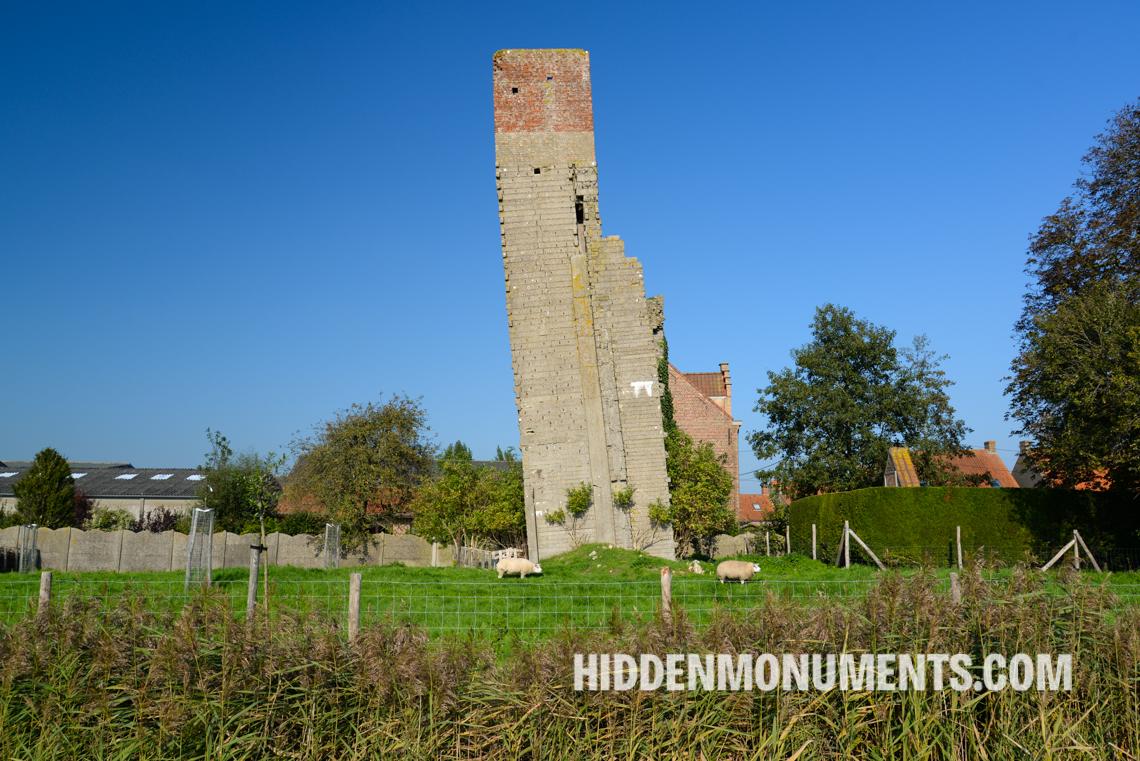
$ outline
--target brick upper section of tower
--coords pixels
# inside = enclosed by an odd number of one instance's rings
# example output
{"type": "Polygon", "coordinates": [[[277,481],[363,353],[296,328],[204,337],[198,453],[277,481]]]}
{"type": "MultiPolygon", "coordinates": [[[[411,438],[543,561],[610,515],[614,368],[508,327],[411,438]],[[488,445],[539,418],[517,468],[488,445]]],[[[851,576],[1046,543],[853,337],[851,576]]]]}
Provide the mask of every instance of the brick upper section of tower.
{"type": "Polygon", "coordinates": [[[593,121],[588,51],[576,49],[521,49],[497,51],[493,58],[493,87],[495,126],[496,132],[593,132],[593,121]]]}

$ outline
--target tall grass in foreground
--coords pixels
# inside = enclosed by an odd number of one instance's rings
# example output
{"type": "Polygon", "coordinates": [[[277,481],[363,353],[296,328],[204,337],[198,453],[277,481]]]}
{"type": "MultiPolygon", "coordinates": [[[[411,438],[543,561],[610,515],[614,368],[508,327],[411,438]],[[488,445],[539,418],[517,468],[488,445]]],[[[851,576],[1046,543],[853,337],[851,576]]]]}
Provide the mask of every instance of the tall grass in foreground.
{"type": "Polygon", "coordinates": [[[207,595],[177,612],[151,612],[142,599],[127,597],[110,609],[78,598],[0,631],[0,759],[261,759],[615,759],[1140,759],[1140,609],[1119,606],[1107,589],[1068,579],[1061,595],[1045,593],[1039,574],[1015,574],[1009,584],[994,586],[973,575],[964,579],[963,604],[955,608],[927,573],[907,578],[888,574],[862,598],[805,603],[773,596],[745,617],[719,611],[698,630],[678,611],[671,622],[627,623],[616,617],[607,631],[565,631],[547,641],[502,648],[483,638],[430,639],[421,628],[389,625],[369,626],[351,646],[332,620],[281,617],[247,626],[207,595]],[[1074,681],[1071,693],[810,693],[575,693],[571,688],[572,658],[576,652],[846,652],[967,652],[979,663],[986,652],[1073,653],[1074,681]]]}

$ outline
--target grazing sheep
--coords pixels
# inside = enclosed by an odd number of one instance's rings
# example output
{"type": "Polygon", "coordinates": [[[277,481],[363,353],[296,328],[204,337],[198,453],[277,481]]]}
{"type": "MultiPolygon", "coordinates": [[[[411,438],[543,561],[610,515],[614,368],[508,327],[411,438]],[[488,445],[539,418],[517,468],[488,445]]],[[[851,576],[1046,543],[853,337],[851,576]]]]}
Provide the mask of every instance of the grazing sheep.
{"type": "Polygon", "coordinates": [[[520,578],[524,578],[529,574],[542,574],[542,569],[540,565],[525,558],[502,558],[497,562],[496,569],[498,573],[498,578],[502,578],[506,574],[517,574],[520,578]]]}
{"type": "Polygon", "coordinates": [[[688,566],[689,572],[696,574],[703,574],[704,570],[699,561],[693,559],[688,566]]]}
{"type": "Polygon", "coordinates": [[[756,564],[744,561],[726,560],[718,564],[717,569],[717,576],[722,584],[727,580],[739,580],[742,584],[751,579],[754,574],[760,571],[760,567],[756,564]]]}

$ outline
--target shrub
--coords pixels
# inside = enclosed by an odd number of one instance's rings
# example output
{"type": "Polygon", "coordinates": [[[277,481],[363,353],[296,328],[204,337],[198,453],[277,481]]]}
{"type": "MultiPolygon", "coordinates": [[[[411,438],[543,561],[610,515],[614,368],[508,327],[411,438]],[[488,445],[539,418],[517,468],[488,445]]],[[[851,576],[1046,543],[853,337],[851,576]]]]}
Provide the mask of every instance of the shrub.
{"type": "Polygon", "coordinates": [[[132,521],[129,527],[132,532],[145,532],[159,533],[170,530],[175,530],[178,525],[180,514],[171,511],[164,507],[159,507],[145,514],[142,519],[132,521]]]}
{"type": "Polygon", "coordinates": [[[130,529],[134,520],[130,513],[124,510],[116,509],[96,509],[89,519],[83,526],[84,530],[112,531],[130,529]]]}
{"type": "Polygon", "coordinates": [[[308,512],[291,512],[277,515],[266,520],[266,533],[277,532],[290,535],[306,534],[311,535],[323,535],[327,523],[331,522],[329,516],[320,513],[308,512]]]}
{"type": "Polygon", "coordinates": [[[612,500],[615,507],[624,510],[629,510],[634,504],[633,496],[635,491],[633,487],[627,487],[614,491],[612,495],[612,500]]]}
{"type": "Polygon", "coordinates": [[[811,524],[817,525],[821,561],[835,558],[845,519],[875,553],[890,551],[897,562],[914,562],[925,555],[936,561],[950,560],[957,525],[961,527],[964,550],[981,548],[1007,562],[1023,559],[1027,554],[1039,557],[1056,551],[1072,537],[1072,531],[1077,528],[1096,555],[1118,546],[1129,546],[1136,523],[1135,513],[1128,513],[1127,506],[1104,495],[1051,489],[999,489],[942,487],[909,488],[877,487],[846,492],[818,495],[798,500],[788,507],[793,549],[811,547],[811,524]]]}
{"type": "Polygon", "coordinates": [[[566,509],[570,514],[576,518],[582,517],[591,507],[593,494],[591,485],[584,482],[577,486],[567,490],[567,498],[566,509]]]}

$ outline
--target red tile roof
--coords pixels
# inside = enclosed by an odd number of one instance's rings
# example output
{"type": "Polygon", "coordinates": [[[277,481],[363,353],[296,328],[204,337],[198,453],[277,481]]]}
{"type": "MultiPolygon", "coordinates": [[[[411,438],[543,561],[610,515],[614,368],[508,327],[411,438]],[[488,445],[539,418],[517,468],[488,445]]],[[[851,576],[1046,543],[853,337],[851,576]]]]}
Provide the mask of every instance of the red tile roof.
{"type": "Polygon", "coordinates": [[[702,372],[698,373],[682,373],[705,397],[723,397],[727,396],[727,392],[724,381],[724,375],[720,372],[702,372]]]}
{"type": "MultiPolygon", "coordinates": [[[[984,449],[972,449],[973,456],[967,455],[951,459],[951,464],[960,472],[965,475],[984,475],[988,473],[991,479],[996,479],[1002,488],[1019,488],[1018,484],[999,455],[995,452],[984,449]]],[[[987,482],[981,486],[990,486],[991,484],[987,482]]]]}
{"type": "Polygon", "coordinates": [[[737,510],[738,520],[742,522],[760,521],[769,518],[774,510],[774,506],[769,496],[764,494],[751,494],[741,493],[739,497],[737,510]]]}

